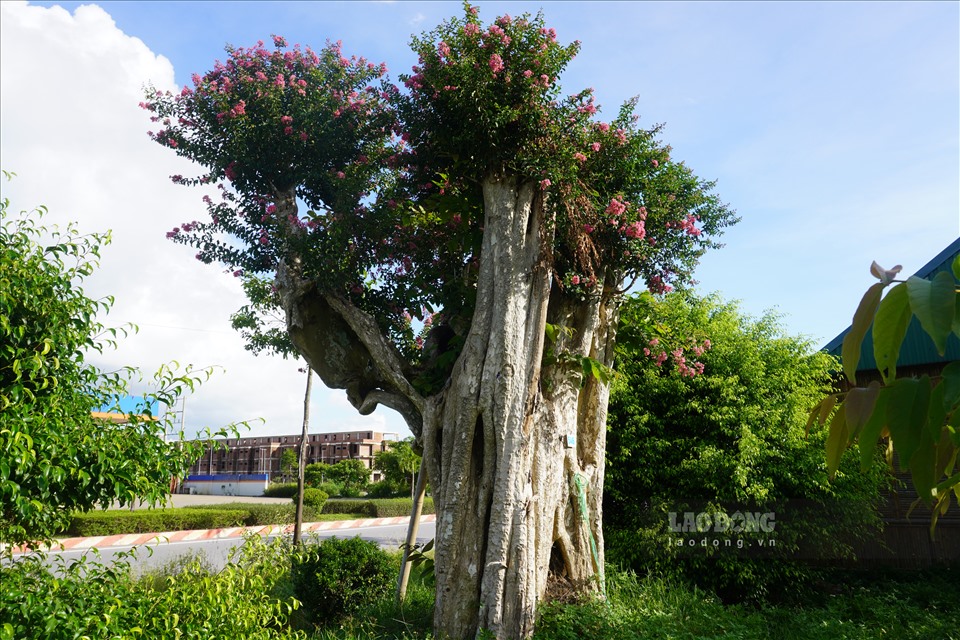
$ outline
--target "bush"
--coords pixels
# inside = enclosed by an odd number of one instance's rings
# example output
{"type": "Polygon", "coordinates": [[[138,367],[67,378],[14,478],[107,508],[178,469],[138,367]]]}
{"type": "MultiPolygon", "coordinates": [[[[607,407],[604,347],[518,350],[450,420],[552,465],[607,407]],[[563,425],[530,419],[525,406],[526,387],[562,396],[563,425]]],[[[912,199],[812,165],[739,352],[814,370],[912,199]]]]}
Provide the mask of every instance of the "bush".
{"type": "Polygon", "coordinates": [[[297,494],[298,484],[294,482],[295,483],[271,483],[264,492],[264,497],[287,498],[294,498],[297,494]]]}
{"type": "Polygon", "coordinates": [[[303,603],[305,612],[313,624],[323,626],[337,621],[368,608],[391,592],[395,581],[397,568],[395,560],[376,544],[356,537],[348,539],[329,538],[294,558],[291,576],[295,596],[303,603]]]}
{"type": "Polygon", "coordinates": [[[608,420],[607,472],[604,501],[606,557],[639,571],[679,575],[732,601],[768,599],[790,595],[817,576],[808,560],[833,561],[851,553],[851,542],[870,536],[879,520],[875,512],[883,477],[877,465],[871,474],[860,474],[856,452],[849,452],[835,482],[829,483],[825,463],[823,429],[805,430],[809,410],[821,397],[837,364],[827,354],[815,352],[808,340],[785,335],[773,313],[756,320],[743,316],[734,304],[673,294],[658,300],[634,297],[623,306],[617,348],[618,374],[612,386],[608,420]],[[644,351],[662,347],[643,333],[650,324],[669,326],[686,335],[708,335],[713,346],[696,357],[705,366],[702,375],[684,376],[668,362],[659,367],[644,351]],[[741,535],[729,532],[677,532],[671,525],[671,515],[679,526],[685,514],[738,512],[774,512],[776,525],[771,535],[741,535]],[[719,548],[701,547],[699,543],[706,538],[719,541],[719,548]]]}
{"type": "Polygon", "coordinates": [[[242,557],[219,571],[209,571],[200,560],[193,559],[140,579],[132,578],[130,565],[134,553],[122,554],[109,567],[87,558],[68,560],[53,556],[54,572],[43,555],[24,556],[13,564],[0,566],[0,640],[72,640],[76,638],[149,638],[155,640],[173,640],[179,638],[202,638],[212,640],[305,640],[305,634],[289,630],[290,613],[299,606],[292,596],[284,593],[290,548],[281,544],[267,545],[255,539],[243,547],[242,557]]]}
{"type": "Polygon", "coordinates": [[[410,492],[409,484],[402,482],[398,482],[387,479],[369,485],[367,495],[371,498],[389,498],[409,496],[410,492]]]}
{"type": "Polygon", "coordinates": [[[197,529],[212,529],[242,526],[250,513],[245,509],[230,510],[226,509],[203,509],[181,508],[180,509],[138,510],[113,510],[74,514],[66,533],[73,536],[99,536],[134,533],[156,533],[170,531],[197,529]]]}
{"type": "MultiPolygon", "coordinates": [[[[321,513],[329,495],[320,489],[312,488],[305,488],[303,495],[303,500],[304,510],[309,507],[319,513],[321,513]]],[[[304,519],[306,519],[306,515],[304,515],[304,519]]]]}

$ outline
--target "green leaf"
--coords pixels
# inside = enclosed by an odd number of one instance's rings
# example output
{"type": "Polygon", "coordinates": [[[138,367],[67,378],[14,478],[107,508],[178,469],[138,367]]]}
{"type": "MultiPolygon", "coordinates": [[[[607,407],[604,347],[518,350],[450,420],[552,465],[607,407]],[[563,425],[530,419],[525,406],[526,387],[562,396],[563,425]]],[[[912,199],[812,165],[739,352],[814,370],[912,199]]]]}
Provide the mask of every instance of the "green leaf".
{"type": "Polygon", "coordinates": [[[949,413],[960,409],[960,361],[955,361],[945,366],[941,373],[941,383],[944,388],[943,406],[945,411],[949,413]]]}
{"type": "Polygon", "coordinates": [[[935,483],[934,472],[936,461],[936,446],[924,442],[924,445],[917,449],[910,458],[911,477],[919,497],[928,507],[932,505],[932,492],[935,483]]]}
{"type": "Polygon", "coordinates": [[[859,436],[859,445],[861,460],[861,468],[864,472],[872,466],[877,442],[883,429],[887,423],[886,417],[887,413],[887,400],[889,393],[889,388],[882,388],[879,392],[875,402],[873,411],[863,428],[859,436]]]}
{"type": "Polygon", "coordinates": [[[906,281],[912,311],[919,319],[923,328],[933,340],[941,357],[945,352],[947,339],[953,328],[956,305],[955,283],[947,272],[939,272],[931,281],[913,276],[906,281]]]}
{"type": "Polygon", "coordinates": [[[877,398],[881,387],[878,382],[874,381],[865,388],[854,388],[849,391],[843,404],[843,408],[848,428],[848,435],[851,442],[855,439],[873,414],[877,398]]]}
{"type": "Polygon", "coordinates": [[[834,478],[844,451],[847,447],[849,430],[847,424],[844,411],[837,411],[834,416],[829,429],[829,433],[826,444],[827,469],[831,480],[834,478]]]}
{"type": "Polygon", "coordinates": [[[899,379],[889,386],[889,394],[887,408],[887,422],[895,448],[899,455],[901,471],[909,468],[911,458],[921,444],[926,425],[929,405],[930,386],[929,377],[925,376],[921,379],[905,378],[899,379]]]}
{"type": "Polygon", "coordinates": [[[874,354],[878,368],[885,383],[889,384],[896,376],[896,365],[903,340],[912,315],[909,297],[905,283],[900,283],[893,287],[879,304],[873,325],[873,342],[874,354]]]}
{"type": "Polygon", "coordinates": [[[864,295],[854,315],[850,329],[844,338],[841,353],[841,358],[845,375],[851,383],[856,384],[856,372],[859,362],[861,348],[864,337],[874,318],[885,286],[883,283],[876,283],[870,287],[864,295]]]}
{"type": "Polygon", "coordinates": [[[960,280],[960,253],[954,259],[952,263],[952,272],[956,280],[960,280]]]}

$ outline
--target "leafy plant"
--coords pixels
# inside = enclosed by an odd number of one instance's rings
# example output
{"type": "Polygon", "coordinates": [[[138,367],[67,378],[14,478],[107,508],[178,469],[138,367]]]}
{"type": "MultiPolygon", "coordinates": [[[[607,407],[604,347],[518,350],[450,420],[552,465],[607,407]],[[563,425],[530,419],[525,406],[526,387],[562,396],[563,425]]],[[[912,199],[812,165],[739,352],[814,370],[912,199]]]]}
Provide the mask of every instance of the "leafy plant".
{"type": "Polygon", "coordinates": [[[769,313],[757,319],[744,316],[735,305],[716,298],[672,293],[657,301],[649,297],[627,299],[622,309],[618,343],[618,363],[608,417],[607,470],[604,500],[606,556],[636,570],[686,576],[702,587],[714,589],[731,599],[764,599],[789,592],[813,576],[800,558],[828,560],[847,556],[855,539],[871,536],[878,521],[875,509],[883,479],[881,470],[866,476],[854,472],[857,460],[853,452],[844,460],[842,477],[830,484],[822,458],[823,429],[806,438],[806,410],[828,387],[835,361],[804,339],[785,335],[775,315],[769,313]],[[711,527],[709,548],[701,547],[698,527],[683,529],[684,513],[704,514],[710,518],[739,511],[775,513],[774,531],[762,539],[775,541],[775,547],[758,550],[760,536],[741,536],[726,528],[711,527]],[[652,350],[665,340],[649,329],[661,325],[672,327],[681,335],[708,334],[691,348],[703,371],[700,375],[685,375],[678,360],[658,358],[652,350]],[[676,546],[696,537],[696,549],[676,546]]]}
{"type": "Polygon", "coordinates": [[[310,507],[318,513],[322,511],[324,505],[328,499],[328,495],[320,489],[312,488],[305,488],[303,498],[303,503],[305,507],[310,507]]]}
{"type": "Polygon", "coordinates": [[[829,436],[826,442],[827,464],[831,477],[835,475],[844,452],[854,443],[860,444],[862,470],[868,470],[874,462],[871,452],[879,441],[887,440],[887,462],[893,467],[895,451],[901,471],[909,471],[920,500],[932,509],[931,536],[939,517],[950,508],[952,493],[960,502],[960,470],[956,465],[960,449],[960,361],[947,364],[937,377],[897,377],[896,365],[911,319],[915,317],[942,357],[945,353],[948,339],[960,337],[960,258],[959,254],[952,262],[951,271],[939,271],[929,280],[913,276],[904,281],[895,280],[902,267],[886,270],[873,262],[870,272],[879,279],[863,296],[842,346],[843,373],[851,386],[850,390],[828,394],[811,410],[808,425],[829,423],[829,436]],[[872,328],[874,354],[882,380],[858,387],[857,372],[863,341],[872,328]],[[892,285],[886,295],[882,292],[892,285]]]}
{"type": "Polygon", "coordinates": [[[314,624],[322,626],[334,623],[345,617],[359,612],[390,592],[394,584],[397,569],[394,560],[376,544],[356,537],[347,539],[330,538],[313,547],[309,547],[308,552],[295,556],[292,571],[292,581],[295,595],[304,605],[305,613],[314,624]]]}
{"type": "Polygon", "coordinates": [[[168,441],[167,434],[175,431],[172,412],[160,419],[155,414],[156,406],[174,407],[180,397],[210,377],[212,369],[179,371],[176,363],[162,367],[154,376],[155,391],[148,393],[135,411],[122,412],[118,403],[128,395],[131,381],[139,381],[139,373],[130,367],[108,374],[85,362],[85,355],[111,348],[133,328],[106,328],[96,317],[111,307],[113,298],[95,300],[85,296],[81,283],[96,271],[101,248],[110,242],[110,233],[83,235],[73,223],[63,228],[41,226],[45,208],[14,214],[6,197],[0,204],[0,441],[0,542],[18,544],[44,540],[64,529],[73,513],[116,502],[127,504],[139,499],[155,505],[167,496],[171,478],[183,477],[203,448],[202,442],[168,441]],[[106,408],[124,416],[122,425],[97,418],[92,413],[106,408]]]}

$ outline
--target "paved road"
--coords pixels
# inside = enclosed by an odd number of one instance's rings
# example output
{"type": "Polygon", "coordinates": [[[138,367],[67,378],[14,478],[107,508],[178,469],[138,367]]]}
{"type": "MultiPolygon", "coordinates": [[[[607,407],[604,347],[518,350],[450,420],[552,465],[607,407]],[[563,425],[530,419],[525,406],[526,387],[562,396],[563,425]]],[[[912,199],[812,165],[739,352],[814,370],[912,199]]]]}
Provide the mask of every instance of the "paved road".
{"type": "MultiPolygon", "coordinates": [[[[139,574],[166,567],[187,557],[202,555],[206,563],[216,571],[225,566],[233,549],[243,543],[241,538],[230,538],[177,542],[157,542],[136,547],[128,546],[103,547],[99,549],[100,562],[111,565],[119,554],[132,554],[131,562],[134,572],[139,574]]],[[[396,550],[406,538],[407,524],[400,524],[325,531],[310,534],[309,539],[358,536],[376,542],[385,549],[396,550]]],[[[93,560],[97,558],[97,553],[90,549],[45,552],[50,565],[57,565],[57,557],[69,563],[83,557],[93,560]]],[[[421,522],[417,541],[423,543],[433,538],[435,533],[434,522],[421,522]]]]}

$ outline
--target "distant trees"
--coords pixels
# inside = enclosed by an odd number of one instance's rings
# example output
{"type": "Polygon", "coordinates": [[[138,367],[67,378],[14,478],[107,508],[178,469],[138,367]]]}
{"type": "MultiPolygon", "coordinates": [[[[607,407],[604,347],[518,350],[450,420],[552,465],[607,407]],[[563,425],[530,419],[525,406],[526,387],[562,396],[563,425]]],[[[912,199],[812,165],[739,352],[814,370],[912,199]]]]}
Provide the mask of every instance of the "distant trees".
{"type": "Polygon", "coordinates": [[[411,438],[390,443],[388,449],[375,453],[374,467],[383,473],[382,483],[386,483],[386,493],[396,494],[405,493],[408,487],[412,498],[417,475],[421,462],[421,457],[413,448],[413,442],[411,438]]]}

